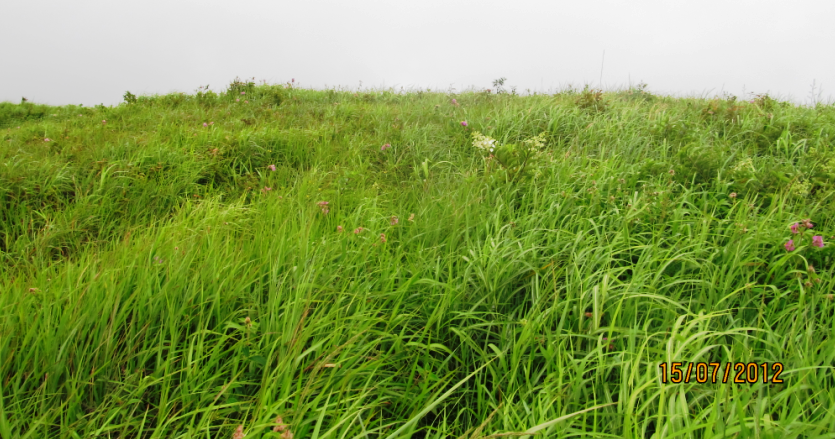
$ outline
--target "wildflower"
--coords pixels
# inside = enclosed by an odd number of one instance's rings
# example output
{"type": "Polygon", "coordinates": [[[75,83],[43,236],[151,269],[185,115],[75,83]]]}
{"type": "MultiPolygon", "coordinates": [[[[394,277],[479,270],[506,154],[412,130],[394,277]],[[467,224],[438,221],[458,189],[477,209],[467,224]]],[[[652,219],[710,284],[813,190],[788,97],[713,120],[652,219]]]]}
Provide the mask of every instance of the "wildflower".
{"type": "Polygon", "coordinates": [[[795,250],[795,246],[794,245],[793,240],[789,240],[788,242],[784,244],[785,249],[790,252],[795,250]]]}
{"type": "Polygon", "coordinates": [[[472,133],[473,141],[473,146],[475,147],[491,153],[495,151],[495,144],[496,140],[482,134],[476,131],[472,133]]]}
{"type": "Polygon", "coordinates": [[[812,224],[810,219],[805,219],[801,222],[803,222],[803,226],[809,229],[813,228],[814,225],[812,224]]]}
{"type": "Polygon", "coordinates": [[[240,102],[240,99],[236,98],[236,102],[240,102]]]}
{"type": "Polygon", "coordinates": [[[808,267],[808,271],[811,273],[815,273],[816,271],[813,265],[809,265],[808,267]]]}
{"type": "Polygon", "coordinates": [[[458,106],[460,105],[458,104],[456,99],[452,99],[451,102],[453,105],[458,106]]]}
{"type": "Polygon", "coordinates": [[[337,232],[340,233],[344,232],[343,226],[339,225],[337,227],[337,232]]]}
{"type": "Polygon", "coordinates": [[[262,193],[265,193],[272,190],[272,188],[268,187],[265,186],[262,190],[262,193]]]}
{"type": "Polygon", "coordinates": [[[209,122],[209,126],[213,125],[215,123],[213,122],[209,122]]]}
{"type": "Polygon", "coordinates": [[[792,234],[797,234],[799,233],[798,228],[799,224],[797,223],[795,223],[790,227],[792,234]]]}
{"type": "Polygon", "coordinates": [[[737,197],[737,193],[733,192],[729,195],[730,198],[735,199],[737,197]]]}
{"type": "Polygon", "coordinates": [[[468,125],[467,121],[462,121],[461,124],[463,127],[467,127],[468,125]]]}
{"type": "Polygon", "coordinates": [[[393,225],[395,225],[399,223],[399,220],[397,216],[392,216],[390,220],[390,224],[393,225]]]}
{"type": "Polygon", "coordinates": [[[239,94],[244,95],[247,93],[244,91],[243,91],[239,94]]]}
{"type": "Polygon", "coordinates": [[[409,215],[408,221],[413,222],[414,220],[415,214],[413,213],[409,215]]]}
{"type": "Polygon", "coordinates": [[[274,421],[275,424],[276,422],[276,426],[273,427],[273,431],[276,432],[281,432],[288,428],[288,426],[287,425],[283,423],[283,419],[279,415],[274,421]]]}
{"type": "Polygon", "coordinates": [[[385,151],[387,149],[391,147],[392,146],[388,143],[384,144],[381,148],[381,151],[385,151]]]}
{"type": "Polygon", "coordinates": [[[245,319],[245,324],[247,327],[251,327],[252,325],[251,319],[248,315],[245,319]]]}
{"type": "Polygon", "coordinates": [[[39,289],[37,288],[29,288],[29,292],[34,294],[35,293],[39,291],[39,289]]]}
{"type": "Polygon", "coordinates": [[[102,124],[106,124],[108,122],[106,120],[102,120],[102,124]]]}
{"type": "Polygon", "coordinates": [[[669,175],[673,176],[675,175],[675,171],[672,169],[671,169],[668,171],[669,175]]]}
{"type": "Polygon", "coordinates": [[[52,140],[48,138],[44,138],[45,143],[46,142],[50,142],[52,140]]]}
{"type": "Polygon", "coordinates": [[[272,164],[268,166],[268,170],[269,169],[272,171],[276,171],[276,166],[273,164],[272,164]]]}
{"type": "Polygon", "coordinates": [[[248,100],[245,100],[244,103],[248,103],[248,100]]]}
{"type": "Polygon", "coordinates": [[[283,433],[282,432],[281,438],[284,439],[293,439],[293,433],[289,430],[288,430],[283,433]]]}
{"type": "Polygon", "coordinates": [[[293,79],[295,78],[291,78],[291,82],[294,83],[295,80],[293,79]]]}
{"type": "Polygon", "coordinates": [[[239,425],[235,431],[232,436],[232,439],[243,439],[244,437],[243,429],[243,425],[239,425]]]}
{"type": "Polygon", "coordinates": [[[356,228],[353,232],[353,233],[358,235],[361,231],[362,233],[363,228],[361,227],[356,228]]]}
{"type": "Polygon", "coordinates": [[[326,201],[319,201],[321,202],[317,202],[317,205],[321,207],[327,206],[330,203],[326,201]]]}
{"type": "Polygon", "coordinates": [[[815,235],[817,236],[813,236],[812,241],[813,245],[818,246],[816,247],[822,248],[824,245],[823,241],[823,237],[819,235],[815,235]]]}
{"type": "Polygon", "coordinates": [[[585,312],[585,316],[588,318],[592,318],[593,317],[593,313],[591,312],[585,312]]]}
{"type": "Polygon", "coordinates": [[[385,234],[381,234],[380,237],[381,242],[385,243],[386,241],[386,239],[385,234]]]}

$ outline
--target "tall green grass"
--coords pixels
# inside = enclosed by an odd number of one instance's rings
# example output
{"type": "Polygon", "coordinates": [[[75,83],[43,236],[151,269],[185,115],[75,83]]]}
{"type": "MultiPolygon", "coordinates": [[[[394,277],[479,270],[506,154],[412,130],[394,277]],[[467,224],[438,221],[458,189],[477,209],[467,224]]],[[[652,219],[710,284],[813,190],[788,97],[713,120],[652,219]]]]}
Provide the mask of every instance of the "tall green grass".
{"type": "Polygon", "coordinates": [[[345,438],[482,438],[517,432],[522,437],[790,438],[835,437],[833,223],[835,107],[804,108],[758,96],[753,102],[668,98],[638,90],[604,93],[589,90],[520,97],[506,94],[315,90],[234,81],[225,92],[133,97],[116,107],[47,107],[30,103],[0,104],[0,438],[232,438],[237,427],[248,437],[345,438]],[[662,383],[661,362],[783,363],[782,383],[662,383]],[[507,145],[546,132],[546,145],[529,177],[508,183],[472,144],[471,132],[479,131],[507,145]],[[799,239],[789,227],[807,218],[815,225],[799,239]],[[825,237],[823,249],[807,244],[811,233],[825,237]],[[274,432],[277,416],[290,428],[274,432]],[[783,245],[793,237],[797,248],[789,253],[783,245]]]}

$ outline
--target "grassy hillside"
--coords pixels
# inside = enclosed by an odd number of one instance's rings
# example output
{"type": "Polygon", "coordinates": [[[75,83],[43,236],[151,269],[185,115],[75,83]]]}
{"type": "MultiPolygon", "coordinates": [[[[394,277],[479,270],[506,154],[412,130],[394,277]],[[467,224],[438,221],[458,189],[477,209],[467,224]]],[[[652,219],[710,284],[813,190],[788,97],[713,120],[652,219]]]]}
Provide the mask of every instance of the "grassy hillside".
{"type": "Polygon", "coordinates": [[[125,95],[125,103],[112,108],[0,103],[0,438],[223,438],[397,438],[482,438],[501,433],[539,432],[540,437],[824,437],[835,429],[835,314],[832,242],[835,238],[835,107],[803,108],[761,96],[751,101],[668,98],[636,89],[616,93],[570,90],[554,95],[517,96],[483,91],[463,94],[319,91],[235,81],[220,95],[210,91],[150,97],[125,95]]]}

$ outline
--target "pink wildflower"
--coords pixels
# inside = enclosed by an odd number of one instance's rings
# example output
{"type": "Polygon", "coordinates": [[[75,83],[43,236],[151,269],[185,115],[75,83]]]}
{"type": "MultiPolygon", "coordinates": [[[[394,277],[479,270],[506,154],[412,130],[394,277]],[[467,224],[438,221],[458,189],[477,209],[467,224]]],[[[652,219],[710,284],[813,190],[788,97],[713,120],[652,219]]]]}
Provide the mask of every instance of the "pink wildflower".
{"type": "Polygon", "coordinates": [[[106,120],[102,120],[102,124],[106,124],[108,122],[106,120]]]}
{"type": "Polygon", "coordinates": [[[294,78],[291,78],[291,82],[294,83],[295,82],[294,78]]]}
{"type": "Polygon", "coordinates": [[[361,231],[362,233],[363,228],[361,227],[356,228],[353,232],[353,233],[358,235],[361,231]]]}
{"type": "Polygon", "coordinates": [[[784,244],[785,249],[790,252],[795,250],[795,246],[794,245],[793,240],[789,240],[788,242],[784,244]]]}
{"type": "Polygon", "coordinates": [[[44,138],[45,143],[46,142],[50,142],[52,140],[48,138],[44,138]]]}
{"type": "Polygon", "coordinates": [[[467,121],[462,121],[461,124],[463,127],[467,127],[468,125],[467,121]]]}
{"type": "Polygon", "coordinates": [[[823,237],[819,235],[815,235],[817,236],[813,236],[812,240],[813,244],[814,245],[820,248],[822,248],[824,245],[823,241],[823,237]]]}
{"type": "Polygon", "coordinates": [[[452,99],[451,103],[454,105],[458,106],[460,104],[458,104],[456,99],[452,99]]]}
{"type": "Polygon", "coordinates": [[[798,234],[799,233],[798,229],[799,225],[798,223],[794,223],[790,228],[792,233],[794,234],[798,234]]]}
{"type": "Polygon", "coordinates": [[[265,193],[272,190],[272,188],[268,187],[265,186],[262,190],[263,193],[265,193]]]}
{"type": "Polygon", "coordinates": [[[339,225],[338,227],[337,225],[337,232],[340,233],[344,232],[343,226],[339,225]]]}
{"type": "Polygon", "coordinates": [[[276,171],[276,166],[273,164],[272,164],[268,166],[268,170],[269,169],[272,171],[276,171]]]}
{"type": "Polygon", "coordinates": [[[814,225],[812,224],[810,219],[805,219],[801,222],[803,222],[803,226],[809,229],[813,228],[814,225]]]}
{"type": "Polygon", "coordinates": [[[399,220],[397,216],[392,216],[390,220],[390,224],[393,225],[395,225],[399,223],[399,220]]]}
{"type": "Polygon", "coordinates": [[[273,427],[273,431],[276,432],[281,432],[289,427],[285,423],[284,425],[283,419],[279,415],[274,421],[277,425],[273,427]]]}
{"type": "Polygon", "coordinates": [[[214,124],[214,122],[209,122],[209,124],[210,126],[214,124]]]}
{"type": "Polygon", "coordinates": [[[317,202],[317,205],[321,207],[327,206],[330,203],[326,201],[319,201],[321,202],[317,202]]]}
{"type": "Polygon", "coordinates": [[[248,103],[248,100],[245,100],[244,103],[248,103]]]}
{"type": "Polygon", "coordinates": [[[391,147],[392,146],[388,143],[384,144],[381,148],[381,151],[385,151],[387,149],[391,147]]]}
{"type": "Polygon", "coordinates": [[[737,193],[733,192],[729,195],[730,198],[735,199],[737,197],[737,193]]]}
{"type": "Polygon", "coordinates": [[[232,436],[232,439],[242,439],[244,438],[243,425],[239,425],[236,429],[232,436]]]}
{"type": "Polygon", "coordinates": [[[386,241],[386,239],[385,234],[381,234],[380,237],[381,242],[385,243],[386,241]]]}
{"type": "Polygon", "coordinates": [[[409,215],[408,221],[413,222],[414,220],[415,214],[413,213],[409,215]]]}
{"type": "Polygon", "coordinates": [[[203,127],[208,127],[208,124],[204,122],[203,125],[203,127]]]}
{"type": "Polygon", "coordinates": [[[243,91],[239,94],[244,95],[247,93],[244,91],[243,91]]]}

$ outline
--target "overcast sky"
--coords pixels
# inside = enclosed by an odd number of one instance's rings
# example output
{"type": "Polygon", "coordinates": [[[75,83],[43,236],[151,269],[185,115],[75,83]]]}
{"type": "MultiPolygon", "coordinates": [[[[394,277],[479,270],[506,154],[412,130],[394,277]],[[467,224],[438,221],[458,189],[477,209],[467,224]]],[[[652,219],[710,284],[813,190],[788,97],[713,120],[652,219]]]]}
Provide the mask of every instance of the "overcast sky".
{"type": "Polygon", "coordinates": [[[568,85],[600,87],[610,90],[644,82],[650,92],[680,95],[707,95],[763,93],[808,104],[814,83],[824,103],[835,97],[835,24],[835,0],[642,0],[620,1],[584,0],[562,1],[532,0],[310,0],[286,1],[248,0],[223,1],[161,0],[4,0],[0,6],[0,101],[20,102],[21,97],[47,104],[119,104],[126,90],[138,95],[193,91],[202,84],[220,92],[236,76],[283,84],[293,78],[303,88],[366,88],[443,89],[492,88],[492,81],[503,76],[520,91],[555,91],[568,85]]]}

